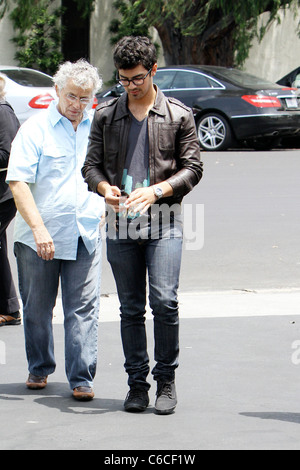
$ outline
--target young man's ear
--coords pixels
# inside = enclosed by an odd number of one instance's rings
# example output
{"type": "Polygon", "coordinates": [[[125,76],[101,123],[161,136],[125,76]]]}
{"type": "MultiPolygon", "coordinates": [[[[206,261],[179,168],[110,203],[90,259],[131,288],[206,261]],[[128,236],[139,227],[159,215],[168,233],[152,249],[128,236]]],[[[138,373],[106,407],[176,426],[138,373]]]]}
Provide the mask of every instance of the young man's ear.
{"type": "Polygon", "coordinates": [[[156,74],[158,66],[157,62],[156,64],[154,64],[151,72],[151,76],[154,77],[156,74]]]}

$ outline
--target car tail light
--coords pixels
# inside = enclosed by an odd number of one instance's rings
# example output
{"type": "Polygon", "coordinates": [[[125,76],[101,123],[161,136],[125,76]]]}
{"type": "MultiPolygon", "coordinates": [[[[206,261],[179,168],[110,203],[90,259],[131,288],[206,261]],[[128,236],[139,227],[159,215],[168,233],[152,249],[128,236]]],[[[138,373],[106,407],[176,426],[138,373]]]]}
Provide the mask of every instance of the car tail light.
{"type": "Polygon", "coordinates": [[[252,105],[256,107],[263,108],[280,108],[281,104],[278,98],[274,97],[267,96],[261,95],[245,95],[241,98],[252,105]]]}
{"type": "Polygon", "coordinates": [[[98,105],[98,101],[96,97],[97,96],[94,96],[92,109],[95,109],[98,105]]]}
{"type": "Polygon", "coordinates": [[[28,103],[31,108],[38,109],[46,109],[54,99],[52,95],[48,93],[46,94],[42,94],[35,97],[31,99],[32,100],[28,103]]]}

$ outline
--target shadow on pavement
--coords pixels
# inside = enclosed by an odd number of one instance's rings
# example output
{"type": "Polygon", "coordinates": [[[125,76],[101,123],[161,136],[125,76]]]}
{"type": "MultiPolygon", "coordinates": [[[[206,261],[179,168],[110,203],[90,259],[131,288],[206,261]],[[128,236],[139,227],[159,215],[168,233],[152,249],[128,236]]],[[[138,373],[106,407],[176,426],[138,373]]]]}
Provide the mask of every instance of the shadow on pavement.
{"type": "Polygon", "coordinates": [[[25,384],[17,383],[11,384],[0,384],[0,401],[19,401],[29,397],[33,397],[33,402],[37,403],[52,409],[57,409],[63,413],[84,414],[100,414],[123,411],[123,401],[119,400],[102,398],[95,398],[89,402],[82,402],[74,400],[67,384],[57,383],[48,384],[46,389],[38,391],[27,390],[25,384]]]}
{"type": "Polygon", "coordinates": [[[256,418],[260,418],[263,420],[272,420],[288,422],[293,423],[300,424],[300,413],[284,412],[247,412],[249,413],[245,412],[244,413],[240,413],[240,415],[248,417],[256,418]]]}

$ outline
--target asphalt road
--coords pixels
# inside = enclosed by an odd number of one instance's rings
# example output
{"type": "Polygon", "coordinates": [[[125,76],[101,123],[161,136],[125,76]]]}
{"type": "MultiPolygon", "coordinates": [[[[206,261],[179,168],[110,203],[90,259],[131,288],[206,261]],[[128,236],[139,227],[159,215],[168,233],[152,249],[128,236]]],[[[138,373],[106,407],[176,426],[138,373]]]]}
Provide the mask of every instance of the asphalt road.
{"type": "MultiPolygon", "coordinates": [[[[249,151],[202,153],[204,164],[204,177],[198,186],[184,199],[185,226],[186,236],[184,249],[180,291],[245,290],[272,289],[281,289],[299,287],[300,269],[300,254],[298,249],[300,237],[300,200],[299,185],[300,163],[300,150],[257,152],[249,151]]],[[[116,289],[109,265],[106,260],[104,243],[103,257],[102,294],[116,293],[116,289]]],[[[12,252],[12,224],[8,231],[12,266],[15,278],[17,279],[15,261],[12,252]]]]}
{"type": "MultiPolygon", "coordinates": [[[[267,153],[246,152],[203,153],[205,171],[203,181],[185,200],[185,223],[186,233],[181,282],[181,356],[176,381],[179,403],[174,415],[159,417],[153,413],[156,387],[152,380],[150,408],[142,416],[123,413],[123,402],[128,390],[119,331],[118,301],[115,295],[103,298],[100,311],[99,363],[95,384],[95,400],[86,404],[74,402],[64,372],[64,339],[63,316],[60,305],[55,316],[54,332],[57,370],[49,379],[49,385],[41,392],[28,391],[24,385],[27,375],[23,328],[19,327],[2,328],[0,338],[0,415],[4,426],[0,444],[0,450],[102,450],[100,462],[107,463],[106,459],[112,459],[115,451],[148,450],[165,450],[170,455],[194,454],[195,449],[223,450],[242,449],[299,450],[300,324],[298,320],[300,259],[298,244],[300,238],[299,151],[275,151],[267,153]]],[[[104,257],[102,293],[115,293],[115,288],[108,264],[104,257]]],[[[150,359],[153,366],[153,322],[147,321],[150,359]]],[[[10,245],[12,249],[12,227],[9,232],[10,245]]],[[[142,455],[139,466],[147,459],[142,455]]]]}
{"type": "MultiPolygon", "coordinates": [[[[101,323],[99,330],[99,361],[95,384],[95,400],[87,403],[76,402],[71,396],[64,372],[64,338],[63,325],[54,325],[55,347],[57,362],[56,372],[49,379],[47,389],[40,391],[26,390],[25,383],[27,366],[24,351],[24,335],[21,327],[2,328],[1,339],[6,346],[6,365],[0,365],[0,409],[2,428],[0,450],[101,450],[100,463],[117,451],[129,455],[136,455],[138,451],[148,450],[152,456],[154,451],[165,450],[168,455],[195,455],[195,450],[300,450],[299,427],[300,421],[299,390],[300,386],[299,367],[292,363],[292,344],[299,335],[299,328],[290,316],[248,317],[187,319],[181,321],[181,365],[177,373],[176,383],[179,402],[175,414],[161,417],[154,414],[154,407],[156,387],[151,379],[150,406],[144,414],[124,413],[123,402],[127,393],[127,379],[123,369],[123,357],[119,333],[119,322],[101,323]]],[[[153,347],[152,322],[147,322],[149,337],[148,349],[152,356],[153,347]]],[[[138,468],[144,468],[141,461],[138,468]]],[[[141,451],[141,458],[146,459],[141,451]]]]}

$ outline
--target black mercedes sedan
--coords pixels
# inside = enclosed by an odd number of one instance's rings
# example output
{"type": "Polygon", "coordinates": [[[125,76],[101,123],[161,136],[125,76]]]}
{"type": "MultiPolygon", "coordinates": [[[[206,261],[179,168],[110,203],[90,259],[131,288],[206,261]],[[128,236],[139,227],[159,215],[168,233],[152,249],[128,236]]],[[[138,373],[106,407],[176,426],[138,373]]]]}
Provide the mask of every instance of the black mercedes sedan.
{"type": "MultiPolygon", "coordinates": [[[[282,86],[259,78],[236,69],[214,66],[172,66],[159,68],[153,80],[166,95],[176,98],[191,108],[194,114],[200,145],[206,151],[224,150],[246,144],[249,147],[256,149],[269,149],[276,146],[279,142],[281,137],[300,135],[300,89],[282,86]]],[[[120,95],[125,91],[119,83],[113,87],[97,95],[99,103],[120,95]]]]}

